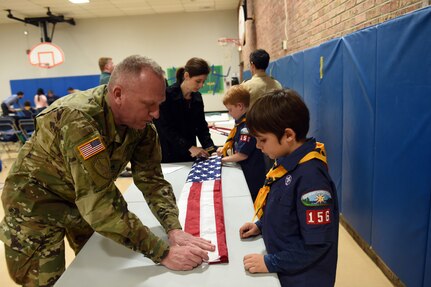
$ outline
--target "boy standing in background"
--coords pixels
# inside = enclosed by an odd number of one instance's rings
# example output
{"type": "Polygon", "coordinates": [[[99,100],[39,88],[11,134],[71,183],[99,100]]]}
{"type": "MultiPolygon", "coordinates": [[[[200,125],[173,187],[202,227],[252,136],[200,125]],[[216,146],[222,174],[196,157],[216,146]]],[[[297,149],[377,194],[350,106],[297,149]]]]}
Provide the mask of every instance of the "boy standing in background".
{"type": "Polygon", "coordinates": [[[100,77],[99,82],[100,85],[104,84],[108,84],[111,74],[112,73],[114,68],[114,64],[112,58],[108,57],[101,57],[98,62],[101,73],[100,77]]]}
{"type": "Polygon", "coordinates": [[[265,166],[262,152],[256,148],[256,139],[252,136],[249,133],[246,122],[246,115],[250,102],[250,94],[245,87],[238,85],[234,85],[224,94],[223,103],[226,107],[229,113],[235,120],[235,126],[231,131],[226,142],[223,147],[218,148],[217,155],[223,155],[222,162],[238,162],[241,166],[249,189],[252,197],[253,203],[256,198],[257,194],[265,179],[265,166]]]}
{"type": "Polygon", "coordinates": [[[258,99],[249,111],[247,121],[250,133],[256,137],[258,148],[272,159],[275,159],[275,164],[266,176],[265,184],[260,190],[254,205],[258,221],[245,223],[240,229],[240,238],[246,238],[262,234],[268,254],[249,254],[244,257],[244,267],[251,273],[277,272],[282,287],[305,287],[314,286],[325,287],[334,286],[336,274],[338,240],[339,212],[336,189],[329,175],[324,146],[312,138],[306,138],[309,127],[309,111],[297,93],[292,90],[277,90],[258,99]]]}

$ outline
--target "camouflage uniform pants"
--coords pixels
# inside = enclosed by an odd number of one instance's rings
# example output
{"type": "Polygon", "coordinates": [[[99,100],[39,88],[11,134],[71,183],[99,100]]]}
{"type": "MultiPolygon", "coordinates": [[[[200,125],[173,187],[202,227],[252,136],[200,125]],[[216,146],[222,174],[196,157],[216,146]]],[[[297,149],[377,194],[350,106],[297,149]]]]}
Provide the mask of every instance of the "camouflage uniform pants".
{"type": "MultiPolygon", "coordinates": [[[[94,231],[83,219],[81,223],[65,228],[54,227],[50,226],[42,230],[38,227],[37,234],[43,234],[43,239],[40,240],[41,243],[37,249],[31,252],[24,252],[16,247],[22,244],[12,244],[12,247],[5,245],[5,253],[9,274],[16,283],[25,286],[33,286],[37,287],[46,286],[53,286],[65,269],[65,255],[64,236],[66,236],[72,249],[73,249],[77,255],[94,231]]],[[[12,238],[12,242],[16,242],[17,238],[12,238]]],[[[34,235],[31,239],[35,240],[34,235]]],[[[27,227],[22,228],[27,230],[27,227]]]]}

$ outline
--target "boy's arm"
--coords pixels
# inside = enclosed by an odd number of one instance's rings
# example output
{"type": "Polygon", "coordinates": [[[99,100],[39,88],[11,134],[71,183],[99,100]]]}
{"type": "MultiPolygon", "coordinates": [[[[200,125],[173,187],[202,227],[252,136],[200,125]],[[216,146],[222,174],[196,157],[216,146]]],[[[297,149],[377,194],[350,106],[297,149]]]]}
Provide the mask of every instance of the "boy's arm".
{"type": "Polygon", "coordinates": [[[307,268],[311,266],[327,253],[330,248],[332,244],[331,243],[327,243],[315,245],[307,245],[301,242],[297,242],[292,244],[281,252],[270,254],[264,255],[265,264],[269,272],[279,272],[287,274],[293,274],[298,273],[307,268]]]}
{"type": "Polygon", "coordinates": [[[228,156],[222,158],[222,163],[227,162],[239,162],[247,159],[248,157],[248,155],[243,153],[239,153],[239,152],[232,155],[228,156]]]}

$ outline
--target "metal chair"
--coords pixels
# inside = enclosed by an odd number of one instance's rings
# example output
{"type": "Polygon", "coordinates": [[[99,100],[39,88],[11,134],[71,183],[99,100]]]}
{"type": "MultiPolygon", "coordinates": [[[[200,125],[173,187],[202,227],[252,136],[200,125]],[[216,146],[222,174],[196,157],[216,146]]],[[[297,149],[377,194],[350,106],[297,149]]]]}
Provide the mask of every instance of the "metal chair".
{"type": "Polygon", "coordinates": [[[11,148],[11,147],[15,146],[18,141],[19,141],[18,132],[16,129],[15,125],[5,122],[0,122],[0,141],[2,149],[6,152],[6,153],[10,158],[10,153],[15,152],[15,150],[11,148]]]}
{"type": "Polygon", "coordinates": [[[35,128],[34,120],[32,119],[19,119],[18,121],[18,125],[20,130],[24,136],[26,141],[27,140],[28,140],[34,132],[35,128]]]}

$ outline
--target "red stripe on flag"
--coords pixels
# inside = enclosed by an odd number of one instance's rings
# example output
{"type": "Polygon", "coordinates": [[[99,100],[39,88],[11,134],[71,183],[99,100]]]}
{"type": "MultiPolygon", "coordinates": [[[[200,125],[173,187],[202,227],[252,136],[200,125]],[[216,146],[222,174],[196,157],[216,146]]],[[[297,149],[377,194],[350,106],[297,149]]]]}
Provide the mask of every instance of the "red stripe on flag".
{"type": "Polygon", "coordinates": [[[228,253],[226,241],[225,226],[224,217],[223,204],[221,184],[221,180],[215,180],[214,185],[214,206],[216,226],[216,230],[218,246],[218,250],[220,258],[220,263],[228,263],[228,253]]]}
{"type": "Polygon", "coordinates": [[[190,191],[188,199],[187,209],[185,223],[184,231],[198,237],[200,236],[200,202],[202,182],[194,182],[190,188],[190,191]]]}

